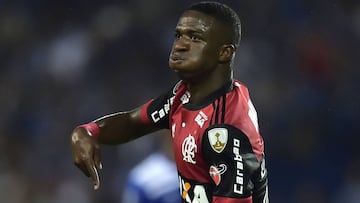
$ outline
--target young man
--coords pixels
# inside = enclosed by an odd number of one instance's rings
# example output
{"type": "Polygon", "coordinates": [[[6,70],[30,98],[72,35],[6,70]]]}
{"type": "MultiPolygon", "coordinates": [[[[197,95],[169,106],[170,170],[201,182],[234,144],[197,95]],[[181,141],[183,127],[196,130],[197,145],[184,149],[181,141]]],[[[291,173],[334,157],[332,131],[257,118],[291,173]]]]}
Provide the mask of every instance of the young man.
{"type": "Polygon", "coordinates": [[[99,188],[99,183],[98,169],[102,168],[99,155],[100,144],[121,144],[135,139],[160,129],[170,129],[173,139],[174,156],[177,167],[180,187],[180,195],[183,202],[216,203],[268,203],[267,172],[265,166],[263,140],[259,132],[256,112],[250,99],[247,87],[233,78],[233,61],[240,39],[240,21],[236,13],[226,5],[213,2],[199,2],[186,9],[180,17],[175,30],[175,38],[169,59],[169,65],[181,80],[167,92],[160,96],[131,111],[115,113],[105,116],[87,124],[76,127],[71,136],[71,143],[75,164],[88,176],[92,178],[95,190],[99,188]]]}

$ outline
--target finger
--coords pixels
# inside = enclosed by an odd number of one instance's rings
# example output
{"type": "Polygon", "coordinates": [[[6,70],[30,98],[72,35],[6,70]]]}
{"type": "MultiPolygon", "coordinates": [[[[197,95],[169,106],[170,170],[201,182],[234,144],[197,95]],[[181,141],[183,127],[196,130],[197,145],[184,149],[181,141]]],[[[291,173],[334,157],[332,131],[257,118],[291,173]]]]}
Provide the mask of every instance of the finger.
{"type": "Polygon", "coordinates": [[[94,155],[94,159],[95,165],[97,169],[102,169],[102,164],[100,160],[100,151],[99,149],[95,149],[94,155]]]}
{"type": "Polygon", "coordinates": [[[90,174],[90,176],[93,182],[94,188],[94,190],[98,190],[100,186],[100,182],[98,172],[94,164],[95,163],[87,162],[86,165],[87,169],[90,174]]]}

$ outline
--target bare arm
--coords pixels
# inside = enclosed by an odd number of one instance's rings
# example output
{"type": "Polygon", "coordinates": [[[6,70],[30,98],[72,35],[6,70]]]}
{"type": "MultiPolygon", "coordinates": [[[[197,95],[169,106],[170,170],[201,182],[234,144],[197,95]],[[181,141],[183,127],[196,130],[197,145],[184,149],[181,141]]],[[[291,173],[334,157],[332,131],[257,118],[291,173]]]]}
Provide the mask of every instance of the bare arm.
{"type": "Polygon", "coordinates": [[[143,123],[140,117],[140,107],[131,111],[123,112],[116,113],[105,116],[94,121],[96,122],[100,128],[100,132],[98,141],[102,144],[108,144],[113,145],[125,143],[160,129],[153,126],[143,123]]]}

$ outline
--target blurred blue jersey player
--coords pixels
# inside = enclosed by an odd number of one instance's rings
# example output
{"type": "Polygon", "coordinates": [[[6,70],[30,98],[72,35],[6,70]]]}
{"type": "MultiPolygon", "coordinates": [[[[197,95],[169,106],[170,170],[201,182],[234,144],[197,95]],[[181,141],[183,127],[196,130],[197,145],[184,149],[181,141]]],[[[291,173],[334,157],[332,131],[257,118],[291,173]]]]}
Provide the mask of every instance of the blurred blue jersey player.
{"type": "Polygon", "coordinates": [[[178,178],[176,166],[173,160],[172,161],[169,157],[162,153],[156,153],[152,154],[132,169],[129,175],[123,196],[123,203],[180,203],[181,201],[179,190],[178,178]]]}
{"type": "Polygon", "coordinates": [[[151,154],[139,163],[130,171],[122,198],[123,203],[181,203],[180,193],[179,180],[173,154],[172,142],[172,138],[169,132],[163,131],[160,135],[159,139],[155,141],[162,144],[158,151],[151,154]]]}

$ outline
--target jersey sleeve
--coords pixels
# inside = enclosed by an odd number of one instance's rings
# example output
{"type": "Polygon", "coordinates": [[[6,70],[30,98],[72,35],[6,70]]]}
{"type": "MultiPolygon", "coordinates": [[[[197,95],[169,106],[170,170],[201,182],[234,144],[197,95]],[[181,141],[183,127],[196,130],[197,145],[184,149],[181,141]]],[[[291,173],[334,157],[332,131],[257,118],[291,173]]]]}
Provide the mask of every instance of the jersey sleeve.
{"type": "Polygon", "coordinates": [[[180,82],[178,84],[174,86],[171,90],[169,90],[158,97],[154,99],[152,99],[146,103],[141,107],[141,118],[143,122],[151,125],[155,125],[159,127],[160,128],[164,128],[169,129],[169,119],[170,109],[172,105],[178,87],[180,82]]]}
{"type": "Polygon", "coordinates": [[[265,158],[263,155],[259,160],[254,152],[251,143],[246,135],[239,129],[229,125],[223,124],[219,125],[213,126],[206,130],[203,140],[202,151],[209,167],[209,173],[213,181],[213,203],[268,203],[267,190],[267,172],[265,166],[265,158]]]}

